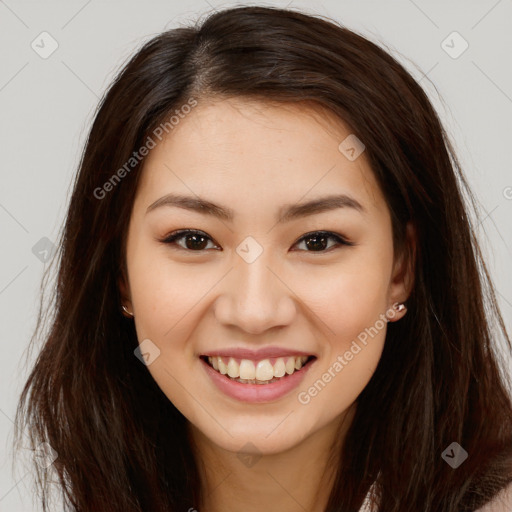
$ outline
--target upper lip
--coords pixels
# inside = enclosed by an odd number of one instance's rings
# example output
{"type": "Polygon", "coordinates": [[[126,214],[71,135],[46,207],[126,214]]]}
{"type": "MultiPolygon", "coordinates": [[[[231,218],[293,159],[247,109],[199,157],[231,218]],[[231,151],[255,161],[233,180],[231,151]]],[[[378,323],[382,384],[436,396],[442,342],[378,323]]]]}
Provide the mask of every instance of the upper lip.
{"type": "Polygon", "coordinates": [[[272,347],[267,347],[256,350],[240,348],[222,349],[209,351],[200,355],[205,356],[212,356],[231,357],[240,359],[257,360],[261,360],[269,358],[274,358],[290,356],[312,356],[312,352],[306,352],[288,348],[272,347]]]}

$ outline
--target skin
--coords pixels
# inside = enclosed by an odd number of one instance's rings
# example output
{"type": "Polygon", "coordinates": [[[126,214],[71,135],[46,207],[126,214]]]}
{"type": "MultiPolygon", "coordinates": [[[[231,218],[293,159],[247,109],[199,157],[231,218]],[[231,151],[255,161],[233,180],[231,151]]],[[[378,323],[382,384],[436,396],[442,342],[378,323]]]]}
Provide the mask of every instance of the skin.
{"type": "MultiPolygon", "coordinates": [[[[200,102],[147,156],[130,218],[126,249],[127,275],[119,282],[124,304],[133,315],[139,342],[148,338],[161,352],[147,368],[161,389],[190,422],[190,431],[200,465],[204,503],[190,505],[204,512],[257,511],[277,512],[320,511],[325,507],[334,475],[327,459],[344,436],[357,406],[356,400],[376,369],[385,342],[386,324],[308,404],[299,403],[297,394],[310,388],[350,347],[352,342],[396,302],[405,302],[411,290],[412,272],[406,260],[394,256],[390,213],[364,153],[351,162],[337,147],[352,132],[334,115],[297,104],[284,106],[236,98],[200,102]],[[221,393],[206,374],[198,355],[231,347],[258,348],[272,345],[297,348],[318,357],[298,389],[271,403],[253,404],[237,401],[221,393]],[[275,217],[280,206],[299,203],[335,193],[346,193],[364,205],[364,214],[352,208],[339,208],[277,225],[275,217]],[[235,210],[233,223],[176,207],[163,206],[146,213],[147,207],[169,192],[198,196],[235,210]],[[326,250],[310,248],[302,238],[305,234],[321,230],[338,233],[356,245],[340,245],[330,238],[326,250]],[[201,252],[183,236],[173,246],[160,242],[173,231],[185,228],[203,231],[208,236],[201,252]],[[235,250],[248,235],[254,238],[264,250],[250,265],[235,250]],[[242,460],[241,449],[249,442],[253,444],[244,453],[256,456],[252,464],[242,460]]],[[[406,311],[396,313],[390,321],[399,321],[406,311]]]]}

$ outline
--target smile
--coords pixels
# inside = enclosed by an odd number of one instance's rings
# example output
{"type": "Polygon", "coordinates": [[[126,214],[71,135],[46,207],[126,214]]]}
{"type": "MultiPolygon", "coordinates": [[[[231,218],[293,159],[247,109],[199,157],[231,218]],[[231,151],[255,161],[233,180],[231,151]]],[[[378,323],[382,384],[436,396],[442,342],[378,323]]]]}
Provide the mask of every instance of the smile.
{"type": "Polygon", "coordinates": [[[272,358],[267,358],[256,361],[249,359],[243,359],[231,357],[211,356],[203,356],[201,357],[209,366],[222,375],[224,375],[237,382],[245,384],[269,384],[280,380],[297,372],[315,358],[314,356],[291,356],[272,358]]]}

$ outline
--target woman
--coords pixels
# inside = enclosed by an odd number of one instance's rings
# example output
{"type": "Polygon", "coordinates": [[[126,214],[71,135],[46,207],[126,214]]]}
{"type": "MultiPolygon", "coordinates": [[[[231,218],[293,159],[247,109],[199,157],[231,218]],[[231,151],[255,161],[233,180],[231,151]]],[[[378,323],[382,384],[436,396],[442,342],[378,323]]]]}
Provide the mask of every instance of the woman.
{"type": "Polygon", "coordinates": [[[68,507],[80,511],[344,511],[371,510],[388,512],[497,510],[512,482],[512,406],[495,346],[498,332],[510,343],[487,271],[469,221],[463,194],[472,197],[447,136],[425,93],[398,62],[376,45],[333,22],[287,10],[245,6],[214,13],[198,26],[170,30],[147,42],[123,68],[100,105],[85,148],[63,232],[54,317],[43,348],[21,396],[16,420],[19,431],[28,424],[35,449],[44,441],[54,451],[44,468],[55,472],[68,507]]]}

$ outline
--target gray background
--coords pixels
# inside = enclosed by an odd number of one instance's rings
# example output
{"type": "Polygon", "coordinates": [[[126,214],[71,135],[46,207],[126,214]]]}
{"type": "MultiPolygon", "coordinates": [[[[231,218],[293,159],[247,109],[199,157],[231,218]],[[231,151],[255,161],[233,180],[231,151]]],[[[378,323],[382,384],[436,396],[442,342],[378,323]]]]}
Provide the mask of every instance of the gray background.
{"type": "MultiPolygon", "coordinates": [[[[29,462],[20,464],[15,475],[11,474],[12,420],[19,393],[31,367],[23,359],[34,327],[46,249],[55,241],[70,195],[70,186],[97,102],[121,65],[142,43],[161,31],[195,19],[217,8],[236,4],[205,0],[183,3],[172,1],[79,0],[55,2],[0,0],[0,131],[1,151],[0,225],[1,247],[0,284],[1,357],[0,366],[0,511],[18,512],[40,509],[34,504],[29,462]],[[42,52],[51,50],[52,38],[59,46],[47,59],[42,52]],[[39,36],[45,30],[51,36],[39,36]]],[[[305,1],[295,0],[262,4],[294,7],[335,18],[348,27],[384,46],[399,59],[426,90],[439,113],[453,141],[469,181],[477,195],[481,206],[478,230],[509,332],[512,325],[512,286],[511,259],[512,177],[510,159],[512,104],[512,76],[510,62],[512,43],[512,0],[446,1],[405,0],[381,1],[305,1]]]]}

